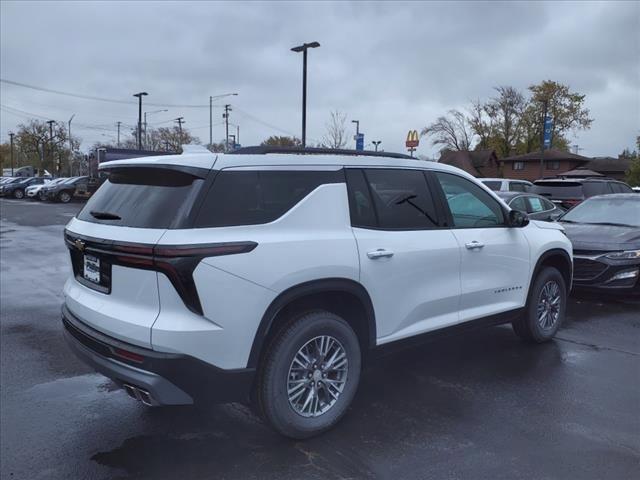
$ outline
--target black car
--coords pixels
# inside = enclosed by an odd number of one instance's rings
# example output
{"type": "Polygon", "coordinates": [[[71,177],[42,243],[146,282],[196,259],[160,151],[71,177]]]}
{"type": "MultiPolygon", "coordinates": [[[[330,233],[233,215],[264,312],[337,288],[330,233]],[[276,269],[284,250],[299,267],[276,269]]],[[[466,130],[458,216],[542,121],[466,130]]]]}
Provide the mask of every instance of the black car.
{"type": "Polygon", "coordinates": [[[640,195],[632,194],[615,194],[591,197],[562,216],[559,221],[565,229],[565,233],[572,242],[574,251],[574,267],[573,284],[575,288],[605,291],[629,294],[640,294],[640,195]]]}
{"type": "Polygon", "coordinates": [[[544,179],[535,181],[533,187],[531,187],[530,192],[543,196],[548,199],[566,209],[572,208],[588,198],[598,195],[617,193],[631,193],[634,191],[627,184],[614,179],[597,177],[599,178],[571,179],[544,179]]]}
{"type": "Polygon", "coordinates": [[[25,178],[17,178],[9,182],[4,183],[0,187],[0,196],[12,196],[18,199],[22,199],[25,195],[25,191],[28,186],[40,184],[44,184],[45,180],[43,177],[29,177],[25,178]]]}
{"type": "Polygon", "coordinates": [[[565,210],[541,196],[529,193],[504,191],[495,191],[496,195],[503,199],[510,208],[521,211],[527,214],[530,219],[548,221],[554,221],[564,214],[565,210]]]}
{"type": "Polygon", "coordinates": [[[59,201],[63,203],[68,203],[74,196],[77,186],[82,183],[87,181],[88,177],[86,176],[80,176],[78,177],[72,177],[64,182],[49,186],[43,188],[43,196],[46,200],[53,201],[59,201]]]}

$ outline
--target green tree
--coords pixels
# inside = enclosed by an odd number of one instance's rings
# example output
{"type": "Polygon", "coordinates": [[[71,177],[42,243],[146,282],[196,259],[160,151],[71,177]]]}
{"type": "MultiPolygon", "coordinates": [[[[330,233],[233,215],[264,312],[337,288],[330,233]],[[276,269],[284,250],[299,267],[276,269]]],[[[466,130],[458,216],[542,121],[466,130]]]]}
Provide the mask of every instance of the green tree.
{"type": "Polygon", "coordinates": [[[296,137],[288,136],[271,136],[265,140],[260,144],[263,146],[286,147],[301,147],[301,140],[296,137]]]}
{"type": "Polygon", "coordinates": [[[626,180],[629,185],[634,186],[640,186],[640,157],[636,157],[635,159],[631,161],[630,167],[626,174],[626,180]]]}
{"type": "Polygon", "coordinates": [[[524,114],[528,116],[527,123],[530,127],[526,133],[525,138],[527,145],[535,145],[537,139],[538,145],[535,149],[539,150],[539,145],[541,134],[544,106],[547,106],[547,115],[553,119],[552,132],[552,147],[568,146],[566,135],[569,131],[584,130],[589,129],[593,121],[590,115],[590,111],[585,106],[586,95],[571,91],[569,86],[550,80],[545,80],[539,84],[530,86],[531,97],[524,114]]]}
{"type": "MultiPolygon", "coordinates": [[[[71,156],[68,133],[64,122],[54,122],[50,128],[47,122],[34,119],[18,126],[18,130],[14,139],[14,143],[17,159],[16,163],[21,166],[30,165],[41,170],[46,170],[52,173],[59,173],[67,170],[71,156]]],[[[79,138],[72,138],[74,148],[79,147],[79,138]]]]}

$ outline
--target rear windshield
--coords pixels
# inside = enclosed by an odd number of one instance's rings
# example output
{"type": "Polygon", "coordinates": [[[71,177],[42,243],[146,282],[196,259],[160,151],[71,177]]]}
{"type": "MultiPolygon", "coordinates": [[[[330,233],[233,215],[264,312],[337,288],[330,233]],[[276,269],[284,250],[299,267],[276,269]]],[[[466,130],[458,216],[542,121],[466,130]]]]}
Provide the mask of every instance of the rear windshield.
{"type": "Polygon", "coordinates": [[[502,183],[501,181],[482,181],[482,183],[490,189],[494,191],[499,191],[501,187],[502,183]]]}
{"type": "Polygon", "coordinates": [[[116,169],[110,172],[108,178],[89,200],[78,216],[80,220],[111,225],[144,228],[170,228],[187,214],[193,205],[195,197],[203,180],[189,174],[177,170],[156,168],[136,168],[116,169]]]}
{"type": "Polygon", "coordinates": [[[535,184],[530,189],[531,192],[547,197],[558,198],[583,198],[583,184],[576,182],[540,182],[535,184]]]}

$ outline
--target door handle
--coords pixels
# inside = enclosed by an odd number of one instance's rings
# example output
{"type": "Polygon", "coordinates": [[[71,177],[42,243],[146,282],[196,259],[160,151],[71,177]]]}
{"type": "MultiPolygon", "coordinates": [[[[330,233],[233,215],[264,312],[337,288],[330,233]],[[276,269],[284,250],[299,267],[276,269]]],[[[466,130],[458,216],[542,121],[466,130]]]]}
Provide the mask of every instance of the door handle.
{"type": "Polygon", "coordinates": [[[470,250],[476,249],[480,249],[484,247],[484,244],[474,240],[475,241],[470,242],[465,244],[466,248],[470,250]]]}
{"type": "Polygon", "coordinates": [[[372,259],[376,259],[386,257],[391,257],[395,254],[393,252],[388,250],[382,249],[376,249],[378,250],[367,252],[367,254],[368,258],[372,259]]]}

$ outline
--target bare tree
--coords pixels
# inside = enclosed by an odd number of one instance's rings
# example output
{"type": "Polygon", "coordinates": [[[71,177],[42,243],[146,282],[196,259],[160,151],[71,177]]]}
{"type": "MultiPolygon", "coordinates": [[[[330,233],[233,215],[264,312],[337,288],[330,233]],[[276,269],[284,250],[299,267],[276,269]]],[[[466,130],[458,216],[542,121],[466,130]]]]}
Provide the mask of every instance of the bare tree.
{"type": "Polygon", "coordinates": [[[472,133],[469,122],[463,113],[455,109],[449,111],[446,116],[441,116],[432,124],[422,129],[421,136],[432,136],[431,142],[434,146],[438,145],[442,146],[442,150],[470,150],[472,141],[472,133]]]}
{"type": "Polygon", "coordinates": [[[346,122],[346,114],[343,114],[336,110],[331,112],[330,120],[326,125],[326,133],[322,141],[322,146],[326,148],[338,149],[346,147],[347,142],[347,138],[345,122],[346,122]]]}

